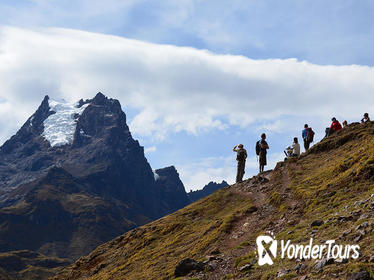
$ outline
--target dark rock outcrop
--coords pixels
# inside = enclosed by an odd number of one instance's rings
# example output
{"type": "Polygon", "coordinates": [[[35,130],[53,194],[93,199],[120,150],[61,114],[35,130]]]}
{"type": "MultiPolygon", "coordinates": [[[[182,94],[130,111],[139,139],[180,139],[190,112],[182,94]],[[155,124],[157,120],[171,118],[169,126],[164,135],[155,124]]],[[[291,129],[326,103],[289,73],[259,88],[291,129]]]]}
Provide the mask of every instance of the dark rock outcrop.
{"type": "Polygon", "coordinates": [[[370,275],[370,273],[366,271],[361,271],[359,272],[354,273],[347,279],[350,280],[369,280],[373,279],[370,275]]]}
{"type": "Polygon", "coordinates": [[[181,180],[177,171],[174,166],[164,168],[155,170],[156,175],[156,184],[159,188],[161,193],[161,200],[168,205],[173,205],[174,208],[170,211],[174,211],[184,207],[190,203],[189,199],[187,195],[183,184],[181,180]]]}
{"type": "Polygon", "coordinates": [[[228,183],[225,181],[220,182],[222,183],[211,182],[205,186],[204,187],[204,188],[200,190],[194,191],[191,190],[188,194],[188,196],[192,203],[204,197],[209,195],[218,190],[224,187],[228,186],[228,183]]]}
{"type": "Polygon", "coordinates": [[[176,276],[174,277],[179,277],[184,276],[194,271],[200,271],[204,270],[205,265],[202,263],[189,258],[187,258],[178,263],[178,264],[175,269],[174,275],[176,276]]]}
{"type": "Polygon", "coordinates": [[[311,227],[318,227],[324,224],[325,223],[321,220],[315,220],[311,223],[311,227]]]}

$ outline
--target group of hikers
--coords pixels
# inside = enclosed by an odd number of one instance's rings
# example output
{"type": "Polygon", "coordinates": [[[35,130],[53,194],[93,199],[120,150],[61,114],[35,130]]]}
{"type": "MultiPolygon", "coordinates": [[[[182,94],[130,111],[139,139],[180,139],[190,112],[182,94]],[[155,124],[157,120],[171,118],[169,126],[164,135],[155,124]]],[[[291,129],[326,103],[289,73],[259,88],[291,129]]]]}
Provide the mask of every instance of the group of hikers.
{"type": "MultiPolygon", "coordinates": [[[[261,140],[257,141],[255,148],[257,157],[258,155],[259,165],[259,173],[264,172],[264,168],[267,164],[267,150],[270,148],[266,140],[266,134],[262,132],[261,136],[261,140]]],[[[234,146],[233,151],[237,153],[236,161],[238,162],[237,167],[237,171],[236,182],[242,182],[245,171],[245,165],[247,156],[247,152],[242,143],[238,145],[234,146]]],[[[305,124],[302,133],[302,138],[304,143],[304,147],[305,151],[308,151],[311,143],[314,141],[314,137],[315,133],[309,125],[305,124]]],[[[340,122],[333,116],[331,126],[325,129],[325,137],[327,137],[342,129],[348,125],[347,121],[343,121],[341,126],[340,122]]],[[[286,148],[284,152],[287,158],[300,156],[301,151],[300,146],[298,142],[298,138],[294,137],[292,145],[286,148]]],[[[361,120],[362,125],[363,124],[370,122],[369,114],[366,112],[361,120]]]]}

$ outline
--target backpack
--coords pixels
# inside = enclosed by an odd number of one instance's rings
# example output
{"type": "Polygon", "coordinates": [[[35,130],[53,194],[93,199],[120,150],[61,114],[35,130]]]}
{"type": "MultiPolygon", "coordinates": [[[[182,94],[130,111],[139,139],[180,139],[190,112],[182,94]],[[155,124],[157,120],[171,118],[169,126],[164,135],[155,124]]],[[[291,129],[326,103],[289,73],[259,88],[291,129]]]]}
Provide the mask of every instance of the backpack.
{"type": "Polygon", "coordinates": [[[261,150],[260,140],[256,142],[255,151],[256,151],[256,155],[259,155],[261,150]]]}
{"type": "Polygon", "coordinates": [[[313,128],[309,128],[307,131],[307,135],[306,138],[308,142],[312,142],[314,141],[314,137],[315,133],[312,129],[313,128]]]}

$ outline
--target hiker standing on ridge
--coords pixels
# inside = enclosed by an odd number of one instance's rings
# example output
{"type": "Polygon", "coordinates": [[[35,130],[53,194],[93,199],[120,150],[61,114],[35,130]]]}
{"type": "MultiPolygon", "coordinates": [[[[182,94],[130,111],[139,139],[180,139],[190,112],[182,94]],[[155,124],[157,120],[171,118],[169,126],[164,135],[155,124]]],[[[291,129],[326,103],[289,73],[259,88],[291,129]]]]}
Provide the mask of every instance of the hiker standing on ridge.
{"type": "Polygon", "coordinates": [[[238,161],[237,170],[236,183],[242,182],[243,177],[245,172],[245,164],[247,156],[247,153],[242,144],[241,144],[234,146],[233,151],[237,153],[237,155],[236,160],[238,161]]]}
{"type": "Polygon", "coordinates": [[[309,125],[307,124],[304,125],[304,130],[302,132],[302,137],[304,141],[304,145],[305,151],[309,151],[308,150],[310,146],[310,143],[313,142],[314,138],[314,134],[315,134],[313,130],[307,126],[309,125]]]}
{"type": "Polygon", "coordinates": [[[264,170],[264,166],[267,165],[267,159],[266,157],[267,153],[267,149],[269,149],[269,146],[265,139],[266,139],[266,135],[264,132],[261,136],[261,140],[259,140],[256,144],[256,152],[259,156],[259,171],[261,174],[264,170]]]}

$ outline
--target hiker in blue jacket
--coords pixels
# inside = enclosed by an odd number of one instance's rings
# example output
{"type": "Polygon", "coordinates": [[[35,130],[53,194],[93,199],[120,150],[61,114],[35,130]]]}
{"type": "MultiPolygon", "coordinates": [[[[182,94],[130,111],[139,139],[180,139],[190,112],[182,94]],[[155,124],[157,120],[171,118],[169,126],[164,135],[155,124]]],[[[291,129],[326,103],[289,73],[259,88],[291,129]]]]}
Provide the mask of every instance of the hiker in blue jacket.
{"type": "Polygon", "coordinates": [[[309,124],[305,124],[304,126],[304,130],[302,132],[302,139],[303,137],[305,151],[309,151],[308,150],[310,146],[310,143],[313,142],[315,132],[314,134],[314,131],[307,125],[309,124]]]}

